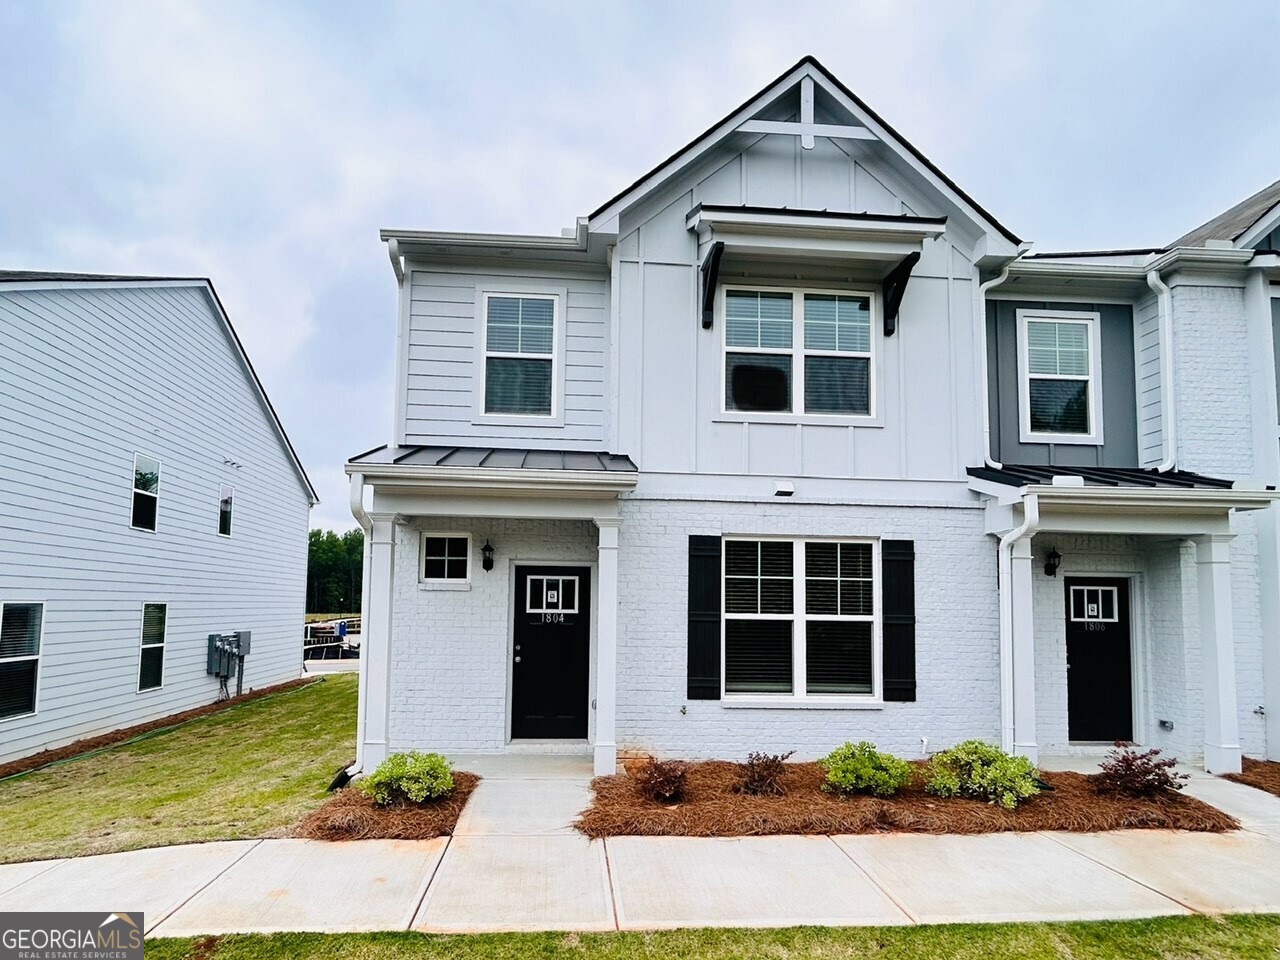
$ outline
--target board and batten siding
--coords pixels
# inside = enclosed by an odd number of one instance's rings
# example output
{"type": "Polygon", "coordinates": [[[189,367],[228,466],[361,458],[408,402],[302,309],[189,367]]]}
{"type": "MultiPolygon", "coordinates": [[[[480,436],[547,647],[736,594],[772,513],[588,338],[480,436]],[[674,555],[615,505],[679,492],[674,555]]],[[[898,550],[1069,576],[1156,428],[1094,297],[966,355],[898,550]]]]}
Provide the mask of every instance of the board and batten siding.
{"type": "Polygon", "coordinates": [[[407,343],[403,352],[403,440],[404,444],[509,445],[547,449],[601,449],[606,437],[606,368],[610,287],[607,272],[592,273],[575,267],[514,269],[409,264],[406,273],[409,295],[407,343]],[[563,415],[552,418],[530,417],[520,424],[507,417],[490,419],[478,414],[483,393],[484,318],[481,314],[483,292],[544,294],[552,288],[564,294],[557,320],[563,347],[560,354],[563,415]]]}
{"type": "Polygon", "coordinates": [[[253,649],[245,664],[245,689],[286,681],[301,675],[309,495],[202,285],[79,285],[46,289],[0,287],[0,598],[45,602],[36,715],[0,720],[0,761],[212,702],[218,685],[205,671],[208,633],[251,629],[253,649]],[[143,602],[168,604],[163,688],[137,692],[143,602]],[[157,532],[130,529],[133,460],[137,451],[162,461],[157,532]],[[218,536],[219,485],[235,487],[232,537],[218,536]]]}
{"type": "MultiPolygon", "coordinates": [[[[736,149],[726,146],[620,217],[617,263],[618,450],[632,456],[646,473],[717,475],[732,486],[745,477],[961,480],[965,468],[981,461],[981,396],[976,384],[973,241],[951,229],[941,238],[926,242],[907,289],[895,335],[887,338],[875,325],[876,381],[874,421],[829,416],[818,422],[784,414],[743,416],[723,413],[723,330],[719,315],[712,329],[702,329],[699,303],[701,251],[685,220],[696,204],[781,206],[836,212],[937,216],[943,212],[926,194],[899,180],[870,145],[818,139],[813,150],[804,150],[796,137],[765,136],[736,149]]],[[[744,263],[727,254],[721,265],[721,283],[879,290],[880,283],[855,261],[821,265],[796,259],[760,257],[744,263]]]]}
{"type": "Polygon", "coordinates": [[[1001,463],[1087,467],[1139,467],[1138,426],[1133,308],[1129,304],[1028,301],[998,299],[987,303],[988,345],[988,394],[991,413],[991,456],[1001,463]],[[1103,440],[1102,444],[1050,443],[1022,443],[1020,429],[1021,383],[1018,366],[1017,311],[1021,309],[1073,312],[1095,312],[1100,315],[1101,405],[1103,440]]]}

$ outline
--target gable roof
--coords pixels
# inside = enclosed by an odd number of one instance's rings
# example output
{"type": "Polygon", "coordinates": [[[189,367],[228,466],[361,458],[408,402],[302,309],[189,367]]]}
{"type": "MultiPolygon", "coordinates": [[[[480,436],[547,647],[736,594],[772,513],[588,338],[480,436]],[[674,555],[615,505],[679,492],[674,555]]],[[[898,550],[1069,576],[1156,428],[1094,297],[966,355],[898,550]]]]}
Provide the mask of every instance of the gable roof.
{"type": "Polygon", "coordinates": [[[1274,210],[1280,213],[1280,179],[1174,241],[1169,246],[1203,246],[1207,240],[1224,240],[1235,243],[1274,210]]]}
{"type": "Polygon", "coordinates": [[[987,211],[828,70],[814,56],[806,56],[764,88],[715,124],[604,203],[589,215],[589,220],[594,221],[609,212],[630,204],[635,197],[649,190],[700,154],[731,134],[741,122],[770,104],[805,72],[811,71],[846,98],[879,129],[876,133],[912,157],[930,174],[939,181],[939,186],[952,194],[962,207],[967,207],[975,219],[983,221],[1012,244],[1019,245],[1023,241],[987,211]]]}
{"type": "Polygon", "coordinates": [[[0,284],[9,283],[45,284],[67,283],[106,284],[139,282],[152,286],[178,285],[202,287],[212,308],[219,319],[248,375],[251,385],[257,394],[312,504],[319,503],[319,498],[291,441],[229,318],[211,281],[207,278],[92,274],[50,271],[0,270],[0,284]]]}

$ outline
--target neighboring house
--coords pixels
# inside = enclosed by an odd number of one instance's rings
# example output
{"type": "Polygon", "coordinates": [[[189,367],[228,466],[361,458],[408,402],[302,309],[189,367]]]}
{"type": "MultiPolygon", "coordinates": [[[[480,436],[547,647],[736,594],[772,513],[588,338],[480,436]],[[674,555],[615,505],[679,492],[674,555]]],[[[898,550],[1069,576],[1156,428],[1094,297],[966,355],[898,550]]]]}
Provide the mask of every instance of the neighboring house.
{"type": "Polygon", "coordinates": [[[300,676],[309,509],[316,495],[208,280],[0,271],[0,661],[0,762],[216,701],[220,684],[206,673],[208,634],[247,630],[253,635],[243,674],[246,690],[300,676]]]}
{"type": "Polygon", "coordinates": [[[598,772],[612,772],[618,752],[739,757],[754,749],[819,756],[844,740],[867,739],[908,756],[978,736],[1027,755],[1096,751],[1118,738],[1159,746],[1217,772],[1239,769],[1241,753],[1280,755],[1275,483],[1279,477],[1273,328],[1277,256],[1248,247],[1280,222],[1280,209],[1259,210],[1241,234],[1152,252],[1037,256],[814,60],[808,58],[558,238],[384,230],[400,293],[394,442],[351,459],[352,508],[368,535],[359,748],[365,769],[395,750],[593,752],[598,772]]]}

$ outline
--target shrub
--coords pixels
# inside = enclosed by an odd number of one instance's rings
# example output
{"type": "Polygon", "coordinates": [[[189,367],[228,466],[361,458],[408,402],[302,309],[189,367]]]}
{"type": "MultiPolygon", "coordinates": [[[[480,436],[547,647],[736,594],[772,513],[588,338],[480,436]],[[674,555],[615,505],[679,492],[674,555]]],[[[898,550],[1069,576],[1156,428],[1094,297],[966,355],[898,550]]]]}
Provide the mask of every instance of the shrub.
{"type": "Polygon", "coordinates": [[[863,741],[856,744],[846,742],[818,763],[826,770],[825,790],[844,794],[853,793],[869,793],[879,796],[891,796],[912,781],[912,766],[907,762],[891,754],[880,752],[871,742],[863,741]]]}
{"type": "Polygon", "coordinates": [[[1094,780],[1096,792],[1138,797],[1155,797],[1175,793],[1182,790],[1190,775],[1172,770],[1177,762],[1176,758],[1161,758],[1161,749],[1155,748],[1140,752],[1131,744],[1117,742],[1114,749],[1105,758],[1094,780]]]}
{"type": "Polygon", "coordinates": [[[995,746],[979,740],[971,740],[939,753],[931,761],[926,787],[927,792],[940,797],[961,796],[982,799],[1012,810],[1022,801],[1041,792],[1042,785],[1035,767],[1026,757],[1008,755],[995,746]]]}
{"type": "Polygon", "coordinates": [[[652,759],[637,773],[637,780],[640,791],[648,799],[661,803],[676,803],[684,797],[687,773],[685,764],[677,761],[664,761],[652,759]]]}
{"type": "Polygon", "coordinates": [[[449,761],[438,753],[423,754],[417,751],[392,754],[370,774],[359,781],[359,788],[381,806],[410,802],[420,803],[445,797],[454,790],[454,782],[449,761]]]}
{"type": "Polygon", "coordinates": [[[782,782],[785,761],[793,755],[794,751],[779,755],[773,755],[761,752],[748,753],[747,761],[739,765],[741,777],[736,787],[738,792],[755,796],[781,796],[786,792],[782,782]]]}

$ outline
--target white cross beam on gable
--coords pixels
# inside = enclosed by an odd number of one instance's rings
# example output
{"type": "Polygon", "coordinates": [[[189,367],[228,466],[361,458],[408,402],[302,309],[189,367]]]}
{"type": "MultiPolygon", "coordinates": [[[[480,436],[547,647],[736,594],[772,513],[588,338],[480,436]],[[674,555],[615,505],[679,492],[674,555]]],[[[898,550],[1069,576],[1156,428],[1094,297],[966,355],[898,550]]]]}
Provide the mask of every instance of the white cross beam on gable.
{"type": "Polygon", "coordinates": [[[801,147],[808,150],[814,149],[816,135],[831,138],[873,140],[879,139],[868,128],[859,126],[816,123],[814,119],[814,80],[807,76],[801,79],[800,94],[800,122],[751,119],[740,124],[737,131],[748,133],[794,135],[801,137],[801,147]]]}

